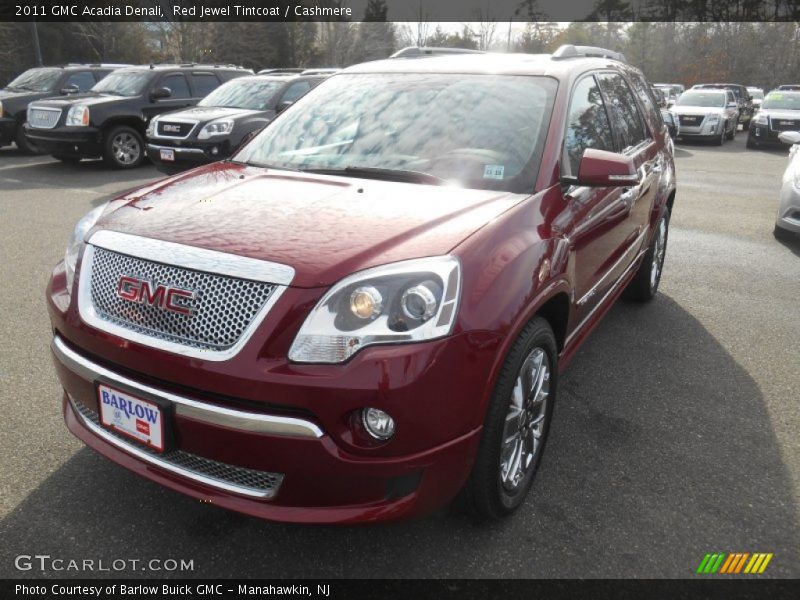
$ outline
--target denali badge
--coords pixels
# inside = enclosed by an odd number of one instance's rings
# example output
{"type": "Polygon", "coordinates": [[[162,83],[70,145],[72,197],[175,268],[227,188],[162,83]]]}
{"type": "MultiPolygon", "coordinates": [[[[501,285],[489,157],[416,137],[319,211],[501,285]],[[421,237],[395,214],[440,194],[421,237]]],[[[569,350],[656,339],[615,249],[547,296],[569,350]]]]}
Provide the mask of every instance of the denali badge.
{"type": "Polygon", "coordinates": [[[178,125],[165,124],[164,123],[163,128],[165,132],[170,132],[179,133],[180,131],[180,126],[178,125]]]}
{"type": "Polygon", "coordinates": [[[152,306],[182,314],[192,314],[193,310],[192,304],[196,296],[195,292],[165,285],[155,285],[151,282],[127,276],[121,276],[118,282],[117,295],[124,300],[152,306]]]}

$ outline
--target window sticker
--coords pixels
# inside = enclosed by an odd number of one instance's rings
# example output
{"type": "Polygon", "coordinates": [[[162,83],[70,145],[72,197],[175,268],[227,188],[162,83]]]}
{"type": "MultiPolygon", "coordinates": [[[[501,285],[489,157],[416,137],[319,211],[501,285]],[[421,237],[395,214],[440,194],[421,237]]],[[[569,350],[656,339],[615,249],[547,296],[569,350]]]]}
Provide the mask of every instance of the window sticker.
{"type": "Polygon", "coordinates": [[[504,165],[485,165],[484,175],[484,179],[491,179],[502,180],[504,177],[504,165]]]}

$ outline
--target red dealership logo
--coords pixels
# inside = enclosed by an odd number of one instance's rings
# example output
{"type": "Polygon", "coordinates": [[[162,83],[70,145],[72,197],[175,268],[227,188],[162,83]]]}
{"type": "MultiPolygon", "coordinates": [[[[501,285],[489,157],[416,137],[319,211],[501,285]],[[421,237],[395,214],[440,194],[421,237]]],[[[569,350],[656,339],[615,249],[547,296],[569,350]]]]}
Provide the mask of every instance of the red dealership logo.
{"type": "Polygon", "coordinates": [[[117,295],[124,300],[152,306],[181,314],[193,314],[193,302],[196,296],[195,292],[165,285],[158,284],[128,276],[121,276],[118,282],[117,295]]]}

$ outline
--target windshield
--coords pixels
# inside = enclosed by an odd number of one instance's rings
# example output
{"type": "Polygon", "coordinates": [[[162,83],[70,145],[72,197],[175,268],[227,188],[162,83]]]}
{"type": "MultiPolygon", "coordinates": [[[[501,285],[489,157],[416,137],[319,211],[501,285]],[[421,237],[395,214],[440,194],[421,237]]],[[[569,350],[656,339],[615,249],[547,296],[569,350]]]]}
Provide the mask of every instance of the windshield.
{"type": "Polygon", "coordinates": [[[198,106],[228,107],[255,110],[266,110],[275,93],[284,85],[285,81],[281,81],[247,78],[249,79],[235,79],[219,87],[199,102],[198,106]]]}
{"type": "Polygon", "coordinates": [[[118,71],[108,75],[93,87],[92,91],[97,93],[122,96],[136,96],[142,94],[146,86],[152,77],[152,72],[148,71],[118,71]]]}
{"type": "Polygon", "coordinates": [[[556,81],[546,77],[446,74],[358,74],[333,76],[283,113],[236,156],[234,160],[265,166],[290,169],[336,171],[349,176],[376,169],[390,177],[391,172],[411,172],[473,188],[530,191],[536,176],[556,88],[556,81]]]}
{"type": "Polygon", "coordinates": [[[726,94],[723,92],[710,91],[706,92],[691,91],[693,92],[686,92],[680,96],[676,103],[677,106],[712,107],[726,107],[726,94]]]}
{"type": "Polygon", "coordinates": [[[7,88],[19,89],[40,92],[45,92],[50,91],[54,88],[60,77],[62,72],[60,69],[52,68],[34,68],[26,71],[20,75],[8,84],[7,88]]]}
{"type": "Polygon", "coordinates": [[[762,104],[762,109],[773,109],[796,110],[800,110],[800,93],[769,93],[766,97],[762,104]]]}

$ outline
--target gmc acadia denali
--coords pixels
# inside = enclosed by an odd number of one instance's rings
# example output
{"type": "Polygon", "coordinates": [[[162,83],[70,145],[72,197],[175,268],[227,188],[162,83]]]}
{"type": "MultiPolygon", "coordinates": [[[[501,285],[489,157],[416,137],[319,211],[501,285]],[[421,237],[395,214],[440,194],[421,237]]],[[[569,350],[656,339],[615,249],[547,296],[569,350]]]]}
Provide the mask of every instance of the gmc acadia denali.
{"type": "Polygon", "coordinates": [[[93,210],[78,222],[63,261],[56,266],[47,290],[56,369],[64,389],[63,412],[67,427],[86,444],[121,466],[172,489],[252,516],[281,521],[328,523],[371,522],[425,514],[460,495],[480,518],[508,516],[523,504],[541,460],[558,394],[559,375],[592,329],[622,293],[637,301],[650,301],[659,288],[676,185],[671,140],[643,75],[603,49],[565,46],[552,55],[458,54],[392,59],[355,66],[335,74],[284,111],[232,158],[144,186],[93,210]]]}

